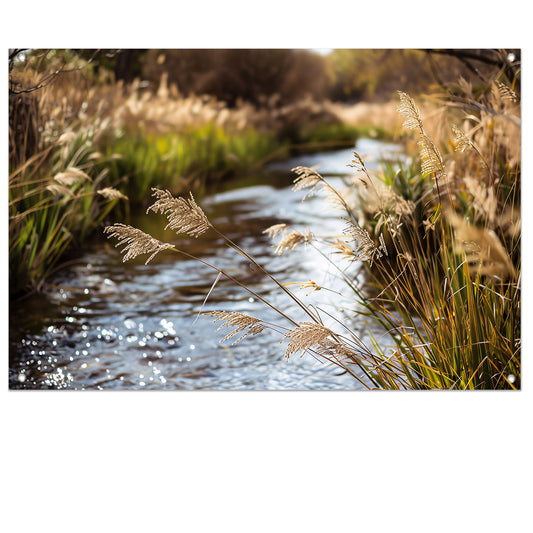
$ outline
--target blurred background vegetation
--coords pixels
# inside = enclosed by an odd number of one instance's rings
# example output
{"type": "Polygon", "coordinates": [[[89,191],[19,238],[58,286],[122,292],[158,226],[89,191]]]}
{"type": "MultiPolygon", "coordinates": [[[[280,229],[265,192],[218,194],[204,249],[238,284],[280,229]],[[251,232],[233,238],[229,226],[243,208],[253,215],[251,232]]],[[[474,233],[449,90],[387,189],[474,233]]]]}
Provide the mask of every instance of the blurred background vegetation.
{"type": "Polygon", "coordinates": [[[175,83],[182,94],[210,94],[232,106],[240,100],[261,104],[274,95],[284,103],[310,96],[316,99],[328,99],[353,103],[357,101],[386,101],[401,85],[406,92],[415,94],[426,91],[436,83],[455,83],[459,77],[486,73],[493,64],[502,61],[494,50],[335,49],[325,52],[301,49],[179,49],[172,50],[144,49],[89,50],[85,49],[63,50],[30,50],[25,53],[25,58],[40,58],[34,65],[42,72],[59,65],[72,67],[87,62],[87,78],[130,83],[138,78],[157,88],[163,73],[167,73],[169,83],[175,83]]]}
{"type": "Polygon", "coordinates": [[[167,188],[176,194],[191,190],[200,195],[205,187],[232,174],[257,169],[267,161],[286,157],[296,150],[320,150],[354,143],[358,136],[393,137],[400,124],[393,103],[394,92],[401,88],[414,96],[439,89],[449,93],[456,91],[457,80],[463,78],[482,90],[494,69],[513,69],[510,53],[519,59],[520,50],[332,50],[327,53],[301,49],[180,49],[173,50],[113,49],[9,49],[9,142],[10,290],[13,295],[37,289],[73,245],[79,246],[110,214],[127,220],[130,208],[146,205],[152,185],[167,188]]]}

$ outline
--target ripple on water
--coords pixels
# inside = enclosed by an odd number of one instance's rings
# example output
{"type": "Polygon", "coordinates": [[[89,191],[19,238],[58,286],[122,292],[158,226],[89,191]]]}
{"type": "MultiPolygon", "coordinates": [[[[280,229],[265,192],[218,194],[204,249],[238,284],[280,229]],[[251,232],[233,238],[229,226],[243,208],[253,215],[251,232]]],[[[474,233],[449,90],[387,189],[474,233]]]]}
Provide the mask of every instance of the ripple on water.
{"type": "MultiPolygon", "coordinates": [[[[55,275],[42,294],[30,298],[10,315],[10,388],[174,390],[209,389],[213,390],[354,389],[359,387],[357,381],[333,367],[318,363],[311,357],[295,358],[285,363],[280,337],[272,333],[264,333],[233,346],[219,344],[220,333],[210,318],[196,316],[217,275],[207,266],[167,254],[146,266],[141,260],[123,264],[117,251],[98,242],[88,246],[82,261],[55,275]]],[[[298,229],[309,227],[313,232],[320,213],[320,232],[334,235],[345,226],[331,212],[323,211],[321,202],[317,198],[301,203],[301,196],[290,191],[290,177],[285,187],[266,186],[241,188],[208,198],[204,203],[210,215],[268,269],[284,281],[305,281],[313,279],[320,284],[336,283],[335,272],[321,270],[320,279],[316,279],[317,257],[303,247],[281,257],[274,254],[262,230],[277,222],[288,222],[298,229]]],[[[197,240],[184,239],[179,243],[250,284],[288,314],[299,310],[258,272],[251,271],[243,257],[237,256],[219,240],[204,236],[197,240]]],[[[276,321],[276,316],[248,293],[221,278],[210,296],[204,310],[234,310],[276,321]]],[[[335,297],[334,302],[322,291],[311,296],[329,311],[338,312],[342,299],[335,297]]],[[[342,155],[344,166],[351,160],[351,156],[342,155]]]]}

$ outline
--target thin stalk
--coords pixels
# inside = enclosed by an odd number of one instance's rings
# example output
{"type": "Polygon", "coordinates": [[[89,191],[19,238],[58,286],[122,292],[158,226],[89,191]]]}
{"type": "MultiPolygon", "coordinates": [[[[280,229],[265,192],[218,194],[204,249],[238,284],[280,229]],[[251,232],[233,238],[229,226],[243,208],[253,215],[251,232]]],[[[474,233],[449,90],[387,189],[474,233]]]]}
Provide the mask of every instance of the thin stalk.
{"type": "Polygon", "coordinates": [[[222,233],[215,227],[211,226],[214,231],[223,239],[227,242],[230,247],[234,249],[250,261],[265,274],[295,302],[315,323],[318,323],[317,317],[313,315],[305,304],[298,299],[295,295],[259,264],[256,260],[230,239],[222,233]]]}
{"type": "Polygon", "coordinates": [[[188,258],[199,262],[218,272],[240,287],[244,289],[290,322],[297,327],[300,325],[276,307],[250,288],[223,270],[213,265],[202,259],[176,247],[168,248],[188,258]]]}

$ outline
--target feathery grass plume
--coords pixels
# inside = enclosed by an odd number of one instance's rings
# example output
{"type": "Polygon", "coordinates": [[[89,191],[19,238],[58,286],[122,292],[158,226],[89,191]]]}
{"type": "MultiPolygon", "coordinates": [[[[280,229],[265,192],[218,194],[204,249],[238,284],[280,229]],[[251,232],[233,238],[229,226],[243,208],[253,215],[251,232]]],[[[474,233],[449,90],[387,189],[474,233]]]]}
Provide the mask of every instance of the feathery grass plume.
{"type": "Polygon", "coordinates": [[[496,80],[495,83],[499,93],[500,97],[504,100],[509,100],[514,103],[518,103],[520,99],[516,92],[514,91],[502,82],[496,80]]]}
{"type": "Polygon", "coordinates": [[[350,164],[347,165],[349,166],[356,169],[356,171],[361,172],[365,172],[363,173],[367,174],[367,170],[363,160],[359,154],[357,152],[353,151],[354,158],[350,164]]]}
{"type": "Polygon", "coordinates": [[[333,209],[351,213],[356,209],[357,205],[353,189],[348,187],[341,189],[337,189],[333,187],[324,187],[323,191],[326,195],[326,201],[328,206],[333,209]]]}
{"type": "Polygon", "coordinates": [[[68,198],[74,198],[74,192],[67,186],[52,182],[46,186],[46,190],[50,191],[53,195],[57,197],[68,198]]]}
{"type": "Polygon", "coordinates": [[[349,203],[342,193],[333,187],[313,168],[298,166],[291,170],[299,175],[294,181],[292,191],[297,191],[305,189],[311,189],[303,198],[302,201],[312,196],[319,190],[325,193],[331,206],[336,209],[341,209],[351,215],[349,203]]]}
{"type": "Polygon", "coordinates": [[[396,192],[392,186],[388,186],[377,180],[371,188],[366,187],[360,191],[360,195],[364,201],[365,210],[376,214],[380,212],[387,214],[393,213],[401,217],[411,215],[415,210],[415,203],[411,200],[405,198],[396,192]]]}
{"type": "Polygon", "coordinates": [[[237,328],[219,341],[223,342],[233,337],[238,333],[247,329],[249,330],[231,344],[233,345],[249,335],[255,335],[262,332],[267,327],[260,319],[238,312],[212,311],[203,313],[205,315],[214,316],[215,318],[214,323],[221,319],[223,322],[217,329],[217,331],[224,327],[235,327],[237,328]]]}
{"type": "Polygon", "coordinates": [[[120,253],[128,252],[123,256],[123,263],[140,255],[151,253],[150,257],[146,260],[145,264],[152,260],[158,253],[166,249],[174,249],[173,245],[158,240],[138,229],[128,225],[117,223],[112,226],[108,226],[104,229],[104,233],[109,233],[108,238],[116,236],[119,240],[115,246],[118,247],[126,243],[125,247],[120,253]]]}
{"type": "Polygon", "coordinates": [[[294,181],[294,184],[292,188],[293,191],[299,191],[305,189],[311,189],[304,197],[302,201],[309,197],[313,196],[315,193],[324,183],[323,177],[315,170],[312,168],[299,166],[292,169],[291,171],[299,175],[294,181]]]}
{"type": "Polygon", "coordinates": [[[329,360],[334,360],[340,362],[342,367],[347,364],[354,364],[359,359],[356,352],[343,343],[327,338],[318,343],[317,350],[318,353],[329,360]]]}
{"type": "Polygon", "coordinates": [[[407,118],[402,125],[407,129],[417,129],[422,130],[422,123],[420,113],[414,101],[407,93],[398,90],[398,94],[400,99],[400,103],[397,107],[397,111],[403,116],[407,118]]]}
{"type": "Polygon", "coordinates": [[[65,171],[57,173],[53,179],[62,185],[67,186],[71,186],[82,182],[87,180],[91,182],[91,179],[88,174],[87,174],[78,168],[74,167],[68,167],[65,171]]]}
{"type": "Polygon", "coordinates": [[[312,233],[308,231],[305,236],[297,231],[293,231],[287,235],[285,235],[276,247],[276,253],[281,256],[286,250],[290,250],[296,247],[301,244],[310,242],[313,237],[312,233]]]}
{"type": "Polygon", "coordinates": [[[289,338],[290,340],[285,353],[286,360],[288,360],[292,354],[302,351],[302,355],[312,347],[324,342],[328,337],[335,334],[331,330],[320,324],[309,322],[299,322],[298,327],[289,331],[284,334],[284,338],[289,338]]]}
{"type": "Polygon", "coordinates": [[[276,224],[271,226],[263,231],[262,233],[265,234],[271,238],[274,238],[280,234],[284,233],[285,232],[289,229],[288,225],[284,223],[279,223],[281,224],[276,224]]]}
{"type": "MultiPolygon", "coordinates": [[[[369,261],[371,266],[375,259],[382,258],[383,254],[388,255],[388,253],[382,233],[378,238],[379,244],[377,245],[372,239],[366,229],[364,229],[350,221],[347,221],[348,225],[344,232],[358,242],[356,249],[352,251],[353,255],[353,260],[365,261],[369,261]]],[[[337,246],[345,256],[346,252],[339,246],[337,246]]]]}
{"type": "Polygon", "coordinates": [[[442,158],[439,151],[431,139],[425,134],[421,118],[420,113],[413,99],[406,92],[398,91],[400,102],[396,110],[403,116],[407,118],[402,125],[408,129],[417,129],[420,136],[420,139],[418,143],[422,169],[422,174],[425,176],[433,175],[434,179],[437,180],[445,176],[444,166],[442,158]]]}
{"type": "MultiPolygon", "coordinates": [[[[452,131],[455,137],[453,141],[455,145],[455,151],[462,152],[466,151],[467,149],[471,149],[475,150],[483,164],[487,168],[489,168],[489,164],[485,158],[476,144],[458,127],[454,124],[452,124],[452,131]]],[[[452,162],[453,165],[456,162],[452,162]]]]}
{"type": "Polygon", "coordinates": [[[431,139],[422,132],[418,143],[421,163],[422,176],[428,176],[433,175],[433,179],[437,180],[445,176],[444,163],[439,151],[431,139]]]}
{"type": "Polygon", "coordinates": [[[330,245],[337,251],[332,252],[334,253],[341,254],[342,257],[350,261],[357,261],[357,255],[355,251],[345,242],[338,239],[330,245]]]}
{"type": "Polygon", "coordinates": [[[465,133],[459,127],[452,123],[452,131],[455,137],[454,140],[455,147],[455,151],[463,152],[468,149],[473,147],[473,143],[465,133]]]}
{"type": "Polygon", "coordinates": [[[150,211],[159,212],[166,215],[169,222],[165,228],[169,228],[175,230],[177,234],[184,233],[193,237],[198,237],[212,227],[204,212],[196,203],[191,192],[189,200],[181,197],[174,198],[168,190],[163,190],[152,187],[153,196],[157,197],[157,201],[147,209],[147,213],[150,211]]]}
{"type": "Polygon", "coordinates": [[[129,198],[116,189],[112,187],[105,187],[105,188],[97,190],[96,192],[108,200],[123,199],[127,200],[129,198]]]}

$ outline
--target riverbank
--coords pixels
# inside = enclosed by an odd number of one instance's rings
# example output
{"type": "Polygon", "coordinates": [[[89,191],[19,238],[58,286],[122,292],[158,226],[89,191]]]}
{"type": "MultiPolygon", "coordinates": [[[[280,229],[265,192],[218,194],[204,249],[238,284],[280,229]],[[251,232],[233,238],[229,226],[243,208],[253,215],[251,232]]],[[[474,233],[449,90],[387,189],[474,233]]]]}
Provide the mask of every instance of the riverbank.
{"type": "Polygon", "coordinates": [[[347,108],[327,102],[315,102],[309,99],[281,107],[274,102],[259,108],[243,102],[233,109],[210,97],[180,95],[174,86],[168,86],[164,76],[158,89],[153,92],[137,81],[131,84],[96,84],[88,88],[83,83],[51,84],[41,94],[10,100],[10,112],[19,122],[18,150],[11,159],[9,186],[10,244],[10,295],[15,296],[28,291],[39,290],[48,276],[65,256],[66,251],[79,245],[113,213],[113,217],[127,219],[131,208],[142,209],[149,200],[151,186],[167,188],[175,194],[192,192],[201,195],[207,184],[257,168],[269,161],[284,159],[297,149],[299,153],[353,144],[360,135],[382,138],[392,133],[383,127],[372,125],[370,114],[367,121],[348,119],[347,108]]]}
{"type": "MultiPolygon", "coordinates": [[[[122,263],[119,251],[95,236],[87,241],[77,260],[51,276],[40,294],[32,294],[12,308],[10,315],[10,389],[131,390],[352,390],[360,388],[358,382],[335,367],[319,363],[311,357],[296,358],[288,364],[280,354],[280,335],[258,335],[251,344],[218,344],[218,335],[209,318],[197,316],[216,276],[207,266],[171,253],[163,253],[147,265],[141,260],[122,263]]],[[[297,163],[312,164],[319,162],[334,184],[342,185],[340,175],[351,172],[347,164],[353,151],[348,149],[301,155],[266,167],[242,179],[235,177],[217,183],[215,194],[207,193],[200,203],[219,229],[230,235],[271,272],[283,271],[283,281],[300,281],[318,276],[316,257],[303,247],[293,250],[291,255],[279,256],[274,253],[263,231],[275,221],[312,227],[317,224],[316,212],[322,211],[321,198],[301,202],[301,195],[292,192],[291,170],[297,163]]],[[[183,239],[184,249],[207,261],[224,267],[288,313],[296,311],[287,296],[273,290],[269,283],[248,267],[246,261],[213,235],[198,240],[183,239]]],[[[265,316],[268,311],[261,302],[221,278],[209,298],[204,310],[223,309],[265,316]]],[[[162,227],[161,218],[137,209],[129,222],[161,239],[175,241],[175,233],[162,227]]],[[[375,162],[387,154],[394,160],[401,147],[378,141],[361,139],[355,147],[375,162]]],[[[321,232],[336,234],[342,226],[335,213],[324,212],[319,221],[321,232]]],[[[322,291],[313,295],[312,301],[317,304],[317,297],[330,309],[330,293],[322,291]]],[[[342,290],[342,281],[331,275],[331,289],[342,290]]],[[[349,294],[345,301],[347,309],[351,303],[349,294]]]]}
{"type": "MultiPolygon", "coordinates": [[[[316,243],[332,249],[323,253],[325,264],[314,262],[315,274],[306,272],[289,281],[325,295],[330,288],[313,281],[336,269],[358,309],[355,316],[365,316],[382,326],[388,340],[363,339],[361,334],[340,316],[331,327],[341,325],[351,338],[345,345],[334,329],[324,329],[323,317],[317,318],[319,334],[331,336],[335,344],[303,344],[297,349],[311,352],[337,364],[364,387],[387,389],[519,389],[521,385],[520,286],[520,149],[519,107],[516,102],[503,100],[504,91],[483,102],[506,110],[498,117],[480,114],[474,129],[467,121],[461,129],[452,123],[453,139],[438,136],[439,131],[405,92],[399,95],[400,117],[414,131],[405,164],[387,165],[378,173],[360,154],[348,154],[355,171],[348,196],[334,194],[329,180],[325,181],[315,170],[299,168],[303,187],[319,188],[347,213],[341,220],[350,221],[341,240],[338,228],[325,228],[326,217],[320,215],[321,230],[316,243]],[[367,265],[363,286],[338,265],[344,260],[353,265],[367,265]],[[356,189],[362,197],[358,206],[349,201],[356,189]],[[457,150],[441,153],[448,145],[457,150]],[[368,291],[369,279],[374,285],[374,291],[368,291]]],[[[87,294],[96,291],[96,313],[108,299],[119,310],[136,277],[148,282],[148,290],[179,306],[186,300],[186,313],[190,314],[190,294],[197,311],[212,286],[208,268],[193,282],[167,277],[165,267],[149,265],[129,276],[116,257],[127,288],[116,293],[116,281],[104,276],[110,266],[102,267],[95,277],[102,282],[81,288],[80,300],[67,315],[67,323],[79,321],[82,343],[90,323],[85,321],[87,294]]],[[[157,353],[160,335],[167,337],[166,323],[151,323],[152,333],[144,335],[145,322],[154,310],[142,307],[143,298],[133,295],[131,305],[141,313],[137,322],[125,317],[120,327],[138,328],[126,336],[143,348],[155,337],[153,349],[157,353]]],[[[306,225],[298,208],[281,209],[286,191],[276,201],[272,189],[259,187],[254,193],[260,204],[265,198],[266,215],[260,229],[293,211],[299,215],[288,222],[306,225]]],[[[227,214],[256,213],[236,203],[210,213],[221,230],[232,233],[227,214]]],[[[186,248],[201,256],[221,258],[213,240],[200,240],[199,245],[189,240],[186,248]]],[[[120,347],[125,335],[100,324],[100,330],[88,344],[101,346],[102,337],[120,347]]],[[[226,268],[236,269],[243,285],[258,283],[254,273],[225,258],[226,268]]],[[[75,186],[88,181],[72,170],[63,174],[60,185],[75,186]]],[[[268,247],[262,230],[254,255],[267,265],[268,247]]],[[[71,329],[65,323],[50,331],[54,343],[71,329]]],[[[276,266],[276,271],[286,273],[291,265],[302,265],[288,254],[283,267],[276,266]]],[[[313,233],[296,233],[299,244],[315,242],[313,233]]],[[[196,333],[190,337],[189,351],[195,348],[206,333],[196,333]]],[[[167,240],[157,222],[149,231],[158,239],[167,240]]],[[[293,247],[281,244],[294,233],[283,235],[277,245],[278,254],[293,247]]],[[[221,300],[212,297],[211,303],[228,305],[234,295],[231,291],[221,300]]],[[[284,318],[297,309],[275,303],[284,318]]],[[[285,339],[307,323],[296,319],[285,339]]],[[[311,218],[314,223],[321,202],[312,204],[311,218]]],[[[251,233],[245,233],[237,240],[250,243],[251,233]]],[[[238,315],[248,311],[239,299],[238,315]]],[[[31,350],[35,339],[27,338],[24,344],[31,350]]],[[[269,336],[262,346],[266,349],[274,344],[269,336]]],[[[247,230],[258,232],[257,226],[247,222],[247,230]]],[[[314,302],[307,315],[312,318],[317,307],[314,302]]],[[[119,367],[123,358],[116,356],[113,365],[119,367]]],[[[267,317],[265,324],[275,324],[275,318],[267,317]]],[[[333,288],[337,294],[346,294],[346,290],[333,288]]],[[[70,299],[67,290],[58,297],[70,299]]],[[[87,166],[98,158],[87,157],[87,166]]],[[[161,386],[152,375],[154,388],[161,386]]],[[[83,159],[79,148],[74,156],[83,159]]],[[[196,272],[193,263],[186,270],[196,272]]],[[[249,371],[258,370],[249,362],[249,371]]],[[[216,200],[225,203],[224,195],[216,200]]],[[[91,269],[88,278],[95,280],[91,269]]],[[[54,382],[43,385],[57,387],[54,382]]],[[[140,226],[147,228],[145,219],[140,226]]]]}

